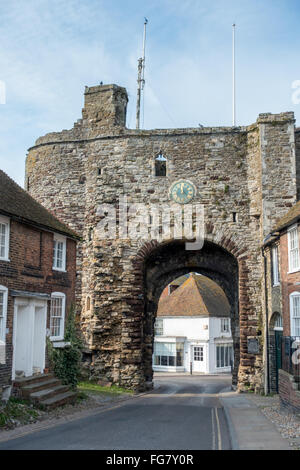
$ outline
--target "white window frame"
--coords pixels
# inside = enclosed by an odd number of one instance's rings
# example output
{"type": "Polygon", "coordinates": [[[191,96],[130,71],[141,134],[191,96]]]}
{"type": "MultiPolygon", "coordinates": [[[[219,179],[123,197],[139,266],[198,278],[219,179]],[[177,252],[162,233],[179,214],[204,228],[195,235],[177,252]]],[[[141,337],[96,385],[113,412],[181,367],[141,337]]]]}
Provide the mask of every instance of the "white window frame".
{"type": "Polygon", "coordinates": [[[4,247],[5,251],[4,256],[0,256],[0,260],[3,261],[10,261],[9,258],[9,253],[10,233],[10,219],[7,217],[0,215],[0,224],[3,224],[5,227],[5,243],[4,247]]]}
{"type": "Polygon", "coordinates": [[[52,269],[55,270],[59,271],[66,272],[66,240],[67,240],[65,236],[61,235],[55,233],[53,239],[53,264],[52,269]],[[58,262],[57,253],[57,243],[61,243],[63,244],[62,257],[62,266],[60,267],[57,266],[57,260],[58,262]]]}
{"type": "Polygon", "coordinates": [[[283,331],[283,318],[281,314],[279,313],[277,313],[275,318],[274,325],[274,331],[283,331]]]}
{"type": "Polygon", "coordinates": [[[3,316],[2,314],[3,321],[3,326],[0,330],[0,343],[1,345],[5,345],[6,343],[6,333],[7,319],[7,315],[8,295],[8,288],[7,288],[4,286],[0,285],[0,292],[3,293],[3,316]]]}
{"type": "Polygon", "coordinates": [[[164,331],[164,323],[163,319],[159,318],[156,318],[155,322],[154,327],[155,336],[162,336],[164,331]]]}
{"type": "Polygon", "coordinates": [[[293,273],[294,272],[299,271],[300,267],[299,258],[299,240],[298,229],[298,225],[296,224],[289,228],[287,234],[288,232],[288,251],[289,269],[289,273],[293,273]],[[296,235],[296,247],[292,249],[291,246],[291,235],[293,231],[296,235]],[[294,250],[297,255],[296,264],[297,265],[293,266],[292,259],[292,254],[294,250]]]}
{"type": "Polygon", "coordinates": [[[193,346],[193,362],[203,362],[204,360],[204,346],[193,346]]]}
{"type": "Polygon", "coordinates": [[[294,323],[294,319],[299,319],[299,325],[300,323],[300,292],[294,292],[290,294],[290,332],[292,337],[300,337],[300,324],[299,327],[298,335],[297,336],[296,331],[294,323]],[[299,312],[297,316],[294,315],[294,300],[295,298],[299,298],[299,312]]]}
{"type": "Polygon", "coordinates": [[[221,333],[230,333],[230,318],[226,318],[228,317],[224,318],[221,318],[221,323],[220,327],[221,329],[221,333]],[[229,327],[225,329],[224,326],[226,325],[229,327]]]}
{"type": "Polygon", "coordinates": [[[231,359],[233,364],[234,355],[233,346],[233,344],[231,343],[217,343],[216,346],[216,361],[215,365],[216,369],[220,370],[221,369],[228,369],[231,365],[231,359]],[[229,360],[229,364],[228,365],[218,366],[218,362],[217,357],[218,359],[218,355],[217,351],[219,347],[223,347],[224,355],[223,359],[225,364],[225,348],[229,349],[228,350],[227,356],[229,360]],[[229,352],[230,348],[232,353],[231,356],[230,358],[229,356],[229,352]]]}
{"type": "Polygon", "coordinates": [[[280,283],[279,278],[280,280],[279,273],[279,254],[278,245],[272,247],[272,264],[273,282],[273,286],[277,286],[281,284],[280,283]]]}
{"type": "Polygon", "coordinates": [[[50,340],[53,341],[63,340],[64,338],[65,321],[66,301],[66,296],[64,293],[58,292],[54,292],[51,294],[50,309],[50,340]],[[52,309],[52,299],[62,299],[62,309],[61,324],[61,328],[60,335],[58,336],[52,336],[51,333],[51,329],[52,309]]]}

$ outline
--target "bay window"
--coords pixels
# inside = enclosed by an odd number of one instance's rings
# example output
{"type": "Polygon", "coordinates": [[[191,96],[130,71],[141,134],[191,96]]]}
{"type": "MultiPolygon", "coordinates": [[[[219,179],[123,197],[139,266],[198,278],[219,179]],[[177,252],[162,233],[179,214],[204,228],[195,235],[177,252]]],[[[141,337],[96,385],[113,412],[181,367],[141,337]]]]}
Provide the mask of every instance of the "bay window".
{"type": "Polygon", "coordinates": [[[217,368],[221,368],[230,367],[233,362],[233,348],[231,344],[219,344],[217,345],[216,346],[216,366],[217,368]]]}
{"type": "Polygon", "coordinates": [[[170,343],[154,342],[154,366],[183,366],[183,350],[184,348],[183,343],[170,343]]]}

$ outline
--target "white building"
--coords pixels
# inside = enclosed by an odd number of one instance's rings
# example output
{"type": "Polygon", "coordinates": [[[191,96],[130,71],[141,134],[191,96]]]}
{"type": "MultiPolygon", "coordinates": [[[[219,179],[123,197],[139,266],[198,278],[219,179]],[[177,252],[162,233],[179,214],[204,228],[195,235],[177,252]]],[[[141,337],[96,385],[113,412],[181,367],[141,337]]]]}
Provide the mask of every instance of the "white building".
{"type": "Polygon", "coordinates": [[[230,372],[233,361],[233,344],[230,325],[230,306],[224,291],[212,280],[204,276],[193,273],[182,277],[170,284],[164,291],[159,302],[155,330],[153,364],[153,371],[189,372],[191,367],[194,372],[213,373],[230,372]]]}

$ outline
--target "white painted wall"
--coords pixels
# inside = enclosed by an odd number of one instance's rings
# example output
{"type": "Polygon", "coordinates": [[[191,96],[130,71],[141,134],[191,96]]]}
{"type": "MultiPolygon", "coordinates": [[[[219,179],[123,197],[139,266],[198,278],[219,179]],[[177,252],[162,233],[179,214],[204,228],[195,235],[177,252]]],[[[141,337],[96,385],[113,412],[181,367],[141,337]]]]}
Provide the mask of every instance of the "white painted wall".
{"type": "Polygon", "coordinates": [[[163,335],[155,336],[155,341],[162,342],[169,342],[184,341],[184,368],[174,367],[153,366],[154,371],[177,371],[181,370],[190,371],[190,363],[193,362],[193,366],[194,371],[210,373],[230,372],[230,367],[221,369],[216,367],[216,344],[232,343],[231,333],[221,332],[221,319],[213,317],[188,317],[159,317],[160,320],[163,320],[163,335]],[[193,346],[199,346],[203,347],[203,361],[193,361],[193,346]]]}

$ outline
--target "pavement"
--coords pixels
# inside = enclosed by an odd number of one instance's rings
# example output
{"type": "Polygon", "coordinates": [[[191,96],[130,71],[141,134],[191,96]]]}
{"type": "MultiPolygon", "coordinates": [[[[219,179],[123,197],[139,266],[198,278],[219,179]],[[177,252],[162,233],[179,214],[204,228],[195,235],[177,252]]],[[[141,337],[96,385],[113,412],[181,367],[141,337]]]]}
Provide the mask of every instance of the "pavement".
{"type": "Polygon", "coordinates": [[[209,376],[197,375],[189,376],[180,374],[169,376],[155,374],[155,387],[152,392],[131,398],[117,404],[96,409],[85,414],[77,414],[74,418],[62,419],[56,424],[46,425],[41,423],[13,431],[0,433],[0,450],[93,450],[97,449],[114,450],[241,450],[290,450],[287,440],[282,437],[271,421],[266,418],[252,400],[231,390],[231,375],[209,376]]]}
{"type": "Polygon", "coordinates": [[[272,422],[268,419],[264,415],[252,400],[236,392],[222,394],[220,398],[226,417],[230,435],[232,450],[292,450],[287,439],[283,438],[272,422]]]}

